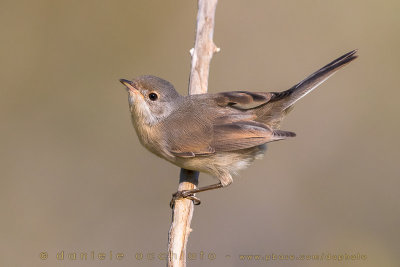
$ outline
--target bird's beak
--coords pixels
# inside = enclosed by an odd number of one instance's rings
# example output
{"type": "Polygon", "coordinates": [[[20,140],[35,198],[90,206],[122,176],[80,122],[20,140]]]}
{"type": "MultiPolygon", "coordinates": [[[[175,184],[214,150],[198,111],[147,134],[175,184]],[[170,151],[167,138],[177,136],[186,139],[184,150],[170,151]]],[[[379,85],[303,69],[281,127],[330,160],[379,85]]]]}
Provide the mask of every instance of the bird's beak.
{"type": "Polygon", "coordinates": [[[134,87],[134,83],[132,81],[124,79],[123,79],[118,80],[124,85],[126,86],[126,90],[129,91],[131,91],[134,92],[138,90],[134,87]]]}

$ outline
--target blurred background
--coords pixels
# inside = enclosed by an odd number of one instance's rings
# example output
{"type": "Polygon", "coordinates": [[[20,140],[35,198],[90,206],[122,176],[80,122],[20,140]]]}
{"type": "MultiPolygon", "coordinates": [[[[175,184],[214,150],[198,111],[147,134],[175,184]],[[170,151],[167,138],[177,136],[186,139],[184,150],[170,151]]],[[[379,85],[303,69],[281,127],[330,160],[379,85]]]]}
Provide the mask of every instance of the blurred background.
{"type": "MultiPolygon", "coordinates": [[[[0,116],[1,120],[0,181],[0,266],[164,266],[163,254],[166,250],[167,236],[171,220],[170,199],[178,184],[179,168],[153,155],[141,146],[131,125],[126,91],[117,79],[135,77],[142,74],[153,74],[171,81],[180,93],[186,94],[190,64],[189,49],[193,46],[197,1],[121,1],[88,0],[84,1],[1,1],[0,16],[0,116]],[[104,261],[96,258],[100,252],[108,254],[104,261]],[[79,260],[79,254],[87,252],[88,260],[79,260]],[[68,259],[69,253],[77,253],[78,260],[68,259]],[[117,253],[125,253],[122,261],[115,258],[117,253]],[[64,260],[55,258],[64,251],[64,260]]],[[[217,8],[214,41],[222,49],[211,61],[209,92],[233,90],[269,91],[285,90],[325,64],[351,50],[358,48],[360,57],[298,103],[281,128],[298,133],[296,138],[270,144],[266,157],[241,173],[229,188],[200,194],[203,203],[195,209],[188,249],[197,258],[189,261],[188,266],[255,266],[266,263],[283,266],[398,266],[400,246],[399,140],[400,1],[344,0],[332,1],[220,0],[217,8]],[[332,260],[242,260],[239,255],[331,255],[332,260]],[[364,255],[364,259],[346,260],[333,259],[334,255],[364,255]]],[[[201,174],[200,185],[215,183],[214,178],[201,174]]]]}

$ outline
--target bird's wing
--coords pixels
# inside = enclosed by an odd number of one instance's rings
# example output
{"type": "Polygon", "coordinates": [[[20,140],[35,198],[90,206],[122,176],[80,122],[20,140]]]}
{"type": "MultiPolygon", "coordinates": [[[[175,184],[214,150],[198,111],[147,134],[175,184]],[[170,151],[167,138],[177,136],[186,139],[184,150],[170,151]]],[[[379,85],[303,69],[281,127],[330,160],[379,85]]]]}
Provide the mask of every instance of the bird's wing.
{"type": "Polygon", "coordinates": [[[223,92],[211,95],[215,102],[219,107],[231,107],[240,110],[246,110],[255,108],[260,106],[268,102],[273,96],[273,94],[268,92],[259,92],[237,91],[233,91],[229,92],[223,92]]]}
{"type": "Polygon", "coordinates": [[[169,126],[165,128],[167,133],[164,140],[167,140],[169,151],[174,156],[187,158],[212,154],[217,152],[232,151],[248,148],[264,144],[268,142],[279,140],[295,136],[293,132],[277,131],[262,123],[255,121],[256,115],[254,109],[267,103],[273,95],[270,93],[258,93],[239,91],[237,92],[228,92],[210,95],[198,95],[190,97],[182,106],[162,123],[169,126]]]}
{"type": "Polygon", "coordinates": [[[212,146],[215,151],[221,152],[228,151],[232,151],[249,148],[261,145],[270,142],[284,139],[288,137],[294,137],[295,133],[291,132],[278,130],[274,130],[270,128],[264,124],[258,122],[252,121],[240,121],[238,122],[215,125],[213,135],[212,146]]]}
{"type": "Polygon", "coordinates": [[[178,157],[182,157],[186,158],[191,157],[208,155],[218,152],[224,152],[240,150],[257,146],[270,142],[284,139],[290,137],[294,137],[296,133],[278,130],[273,130],[267,126],[261,123],[253,121],[237,121],[231,123],[215,124],[210,129],[203,128],[203,130],[198,131],[199,129],[190,132],[185,136],[181,133],[178,139],[174,139],[174,144],[171,148],[170,153],[178,157]]]}

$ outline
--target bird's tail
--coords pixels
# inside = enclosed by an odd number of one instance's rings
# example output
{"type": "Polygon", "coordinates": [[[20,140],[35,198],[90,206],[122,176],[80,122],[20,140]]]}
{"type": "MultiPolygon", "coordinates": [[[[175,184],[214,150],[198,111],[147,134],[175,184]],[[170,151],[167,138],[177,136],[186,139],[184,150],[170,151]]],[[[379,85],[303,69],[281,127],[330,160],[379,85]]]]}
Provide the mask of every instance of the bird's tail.
{"type": "Polygon", "coordinates": [[[285,91],[272,94],[272,98],[265,106],[265,107],[259,110],[258,119],[274,127],[278,127],[284,115],[288,113],[293,105],[297,101],[313,90],[325,81],[337,71],[358,57],[356,54],[357,50],[353,50],[338,58],[312,74],[302,81],[285,91]]]}

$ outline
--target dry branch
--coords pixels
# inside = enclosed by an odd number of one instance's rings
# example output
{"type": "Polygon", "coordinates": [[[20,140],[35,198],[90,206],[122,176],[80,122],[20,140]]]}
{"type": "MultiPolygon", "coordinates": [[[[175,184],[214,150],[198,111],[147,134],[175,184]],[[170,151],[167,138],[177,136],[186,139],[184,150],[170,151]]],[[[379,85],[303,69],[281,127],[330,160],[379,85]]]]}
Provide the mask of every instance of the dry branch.
{"type": "MultiPolygon", "coordinates": [[[[191,68],[189,83],[189,94],[199,94],[207,92],[208,84],[209,66],[213,53],[220,51],[213,42],[213,35],[215,20],[215,11],[218,0],[198,0],[198,7],[197,22],[195,42],[195,46],[190,51],[192,57],[191,68]]],[[[192,218],[194,206],[192,201],[187,199],[178,199],[175,203],[172,213],[172,223],[169,231],[168,242],[168,258],[167,267],[186,267],[186,247],[189,235],[192,230],[190,226],[192,218]]],[[[178,191],[197,188],[199,172],[181,169],[178,191]]]]}

